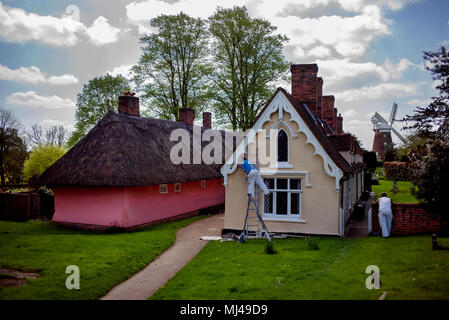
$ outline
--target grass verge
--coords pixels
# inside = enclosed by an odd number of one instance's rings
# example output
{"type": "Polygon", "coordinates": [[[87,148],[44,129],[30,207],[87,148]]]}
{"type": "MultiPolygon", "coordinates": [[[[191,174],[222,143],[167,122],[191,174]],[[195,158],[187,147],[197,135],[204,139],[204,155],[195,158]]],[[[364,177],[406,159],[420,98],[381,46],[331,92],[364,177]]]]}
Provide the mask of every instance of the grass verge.
{"type": "Polygon", "coordinates": [[[412,183],[408,181],[397,181],[397,185],[399,188],[399,192],[394,195],[391,191],[394,181],[392,180],[379,179],[379,185],[372,185],[372,191],[376,193],[378,198],[382,192],[386,192],[388,197],[392,198],[392,202],[403,203],[418,203],[418,201],[411,193],[412,183]]]}
{"type": "MultiPolygon", "coordinates": [[[[211,241],[194,259],[151,297],[151,299],[378,299],[384,290],[388,292],[386,299],[449,299],[449,251],[432,251],[431,246],[431,236],[418,236],[385,238],[371,237],[360,239],[346,239],[325,237],[319,238],[320,250],[310,250],[306,239],[274,239],[277,255],[267,255],[264,251],[265,242],[261,240],[249,240],[245,243],[211,241]],[[368,276],[365,272],[368,265],[377,265],[380,269],[381,290],[368,290],[364,284],[368,276]]],[[[449,246],[449,238],[438,238],[442,245],[449,246]]]]}
{"type": "Polygon", "coordinates": [[[49,222],[35,221],[29,221],[24,223],[0,221],[0,266],[28,271],[38,271],[42,277],[37,279],[29,279],[27,286],[0,288],[0,299],[94,299],[99,298],[105,294],[115,285],[127,279],[143,268],[174,243],[178,229],[206,216],[198,216],[192,218],[156,225],[136,232],[107,234],[90,231],[63,229],[49,222]],[[65,286],[66,278],[70,275],[65,272],[67,265],[77,265],[80,270],[80,290],[68,290],[65,286]]]}

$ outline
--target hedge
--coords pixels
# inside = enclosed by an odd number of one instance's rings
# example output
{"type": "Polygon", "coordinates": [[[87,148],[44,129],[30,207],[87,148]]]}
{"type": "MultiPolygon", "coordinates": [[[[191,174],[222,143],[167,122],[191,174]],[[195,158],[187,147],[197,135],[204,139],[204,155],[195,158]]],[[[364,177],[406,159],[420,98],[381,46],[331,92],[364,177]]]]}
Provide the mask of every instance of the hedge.
{"type": "Polygon", "coordinates": [[[395,162],[384,162],[383,166],[384,170],[384,176],[386,179],[393,180],[406,181],[410,180],[410,172],[411,168],[409,163],[405,162],[399,162],[393,161],[395,162]]]}

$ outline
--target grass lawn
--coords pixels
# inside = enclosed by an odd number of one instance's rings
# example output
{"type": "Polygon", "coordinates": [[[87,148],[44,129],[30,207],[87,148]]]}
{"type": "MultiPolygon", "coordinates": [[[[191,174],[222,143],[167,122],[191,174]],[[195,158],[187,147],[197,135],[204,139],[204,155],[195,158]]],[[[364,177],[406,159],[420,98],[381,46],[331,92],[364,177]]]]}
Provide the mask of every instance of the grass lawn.
{"type": "Polygon", "coordinates": [[[418,203],[418,201],[411,193],[412,183],[408,181],[397,181],[397,185],[399,188],[399,192],[395,194],[392,193],[391,190],[393,186],[393,180],[386,180],[379,178],[379,185],[372,185],[372,191],[379,197],[382,192],[386,192],[387,196],[391,198],[393,202],[402,203],[418,203]]]}
{"type": "MultiPolygon", "coordinates": [[[[309,250],[306,239],[275,239],[274,246],[278,253],[274,255],[264,254],[264,240],[249,240],[246,244],[212,241],[185,267],[163,287],[154,294],[150,299],[378,299],[383,291],[388,291],[386,299],[449,299],[449,251],[432,251],[431,246],[431,236],[395,237],[391,238],[371,237],[359,239],[346,239],[327,237],[318,238],[320,250],[309,250]],[[381,290],[367,290],[364,282],[368,276],[365,272],[368,265],[376,265],[380,268],[381,290]]],[[[440,245],[449,246],[449,238],[439,238],[440,245]]]]}
{"type": "Polygon", "coordinates": [[[24,223],[0,221],[0,267],[9,267],[27,271],[32,270],[40,272],[41,278],[28,280],[29,284],[18,287],[0,288],[0,299],[95,299],[104,295],[115,285],[125,280],[143,268],[171,245],[174,241],[178,229],[204,217],[198,216],[193,218],[156,225],[136,232],[106,234],[97,232],[63,229],[48,222],[36,221],[29,221],[24,223]],[[68,290],[65,286],[66,277],[70,276],[65,272],[67,265],[78,265],[80,270],[80,290],[68,290]]]}

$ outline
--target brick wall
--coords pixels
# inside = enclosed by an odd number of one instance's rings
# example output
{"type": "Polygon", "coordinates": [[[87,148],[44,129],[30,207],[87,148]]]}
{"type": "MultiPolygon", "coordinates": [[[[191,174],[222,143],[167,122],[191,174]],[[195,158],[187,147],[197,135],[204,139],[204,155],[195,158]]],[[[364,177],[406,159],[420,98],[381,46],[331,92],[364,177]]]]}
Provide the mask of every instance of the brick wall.
{"type": "MultiPolygon", "coordinates": [[[[449,231],[449,226],[448,221],[441,213],[432,211],[419,204],[393,203],[392,206],[393,216],[391,232],[392,236],[398,235],[397,236],[418,234],[425,233],[444,233],[449,231]]],[[[381,235],[381,230],[378,219],[378,203],[372,203],[372,232],[377,232],[381,235]]]]}

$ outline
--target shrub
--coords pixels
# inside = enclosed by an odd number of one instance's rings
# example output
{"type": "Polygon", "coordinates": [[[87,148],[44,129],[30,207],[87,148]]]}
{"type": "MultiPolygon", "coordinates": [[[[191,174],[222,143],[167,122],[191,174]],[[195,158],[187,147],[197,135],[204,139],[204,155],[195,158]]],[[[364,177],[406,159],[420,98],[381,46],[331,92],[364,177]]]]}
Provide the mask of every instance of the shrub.
{"type": "Polygon", "coordinates": [[[308,248],[311,250],[319,250],[319,243],[318,239],[319,238],[311,237],[307,239],[308,243],[308,248]]]}
{"type": "Polygon", "coordinates": [[[400,190],[398,185],[397,184],[396,179],[393,184],[392,189],[390,190],[393,194],[397,194],[400,190]]]}
{"type": "Polygon", "coordinates": [[[393,180],[406,181],[410,180],[410,167],[408,163],[406,162],[397,162],[393,161],[395,162],[385,162],[383,166],[384,170],[384,174],[386,179],[393,180]]]}
{"type": "Polygon", "coordinates": [[[265,243],[265,253],[268,254],[275,254],[278,252],[274,249],[273,245],[273,241],[271,241],[271,242],[267,240],[265,243]]]}

